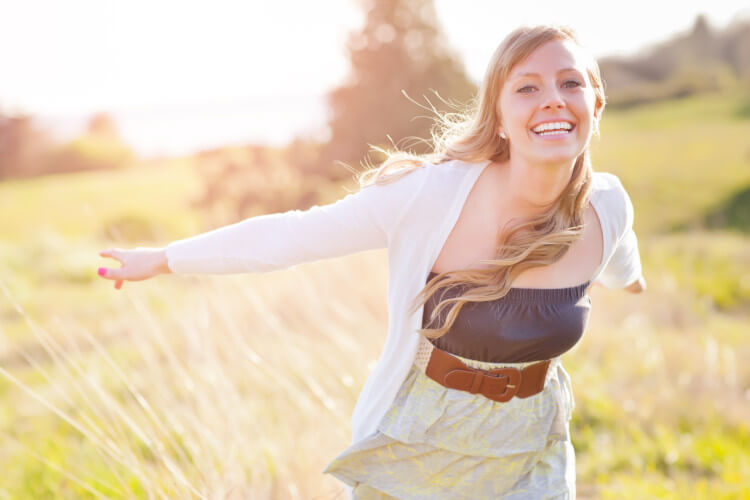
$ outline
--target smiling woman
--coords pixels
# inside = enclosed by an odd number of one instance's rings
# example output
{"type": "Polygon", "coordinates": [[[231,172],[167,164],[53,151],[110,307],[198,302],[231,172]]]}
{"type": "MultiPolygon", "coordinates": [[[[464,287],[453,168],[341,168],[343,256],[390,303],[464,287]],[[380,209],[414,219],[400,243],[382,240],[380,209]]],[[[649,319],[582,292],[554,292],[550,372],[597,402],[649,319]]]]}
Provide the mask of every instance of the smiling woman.
{"type": "Polygon", "coordinates": [[[592,60],[571,39],[545,43],[513,68],[503,89],[498,104],[503,118],[501,128],[513,145],[515,154],[522,156],[526,161],[542,164],[568,162],[571,157],[580,155],[587,146],[593,133],[596,129],[604,104],[603,99],[598,99],[592,87],[599,84],[593,81],[599,77],[592,73],[591,78],[586,68],[591,66],[592,60]]]}
{"type": "Polygon", "coordinates": [[[571,381],[560,360],[583,336],[591,306],[588,290],[595,281],[609,288],[624,288],[642,279],[637,239],[633,230],[633,205],[617,176],[593,171],[587,148],[606,104],[597,63],[584,52],[571,29],[555,26],[519,27],[505,39],[493,54],[474,109],[461,120],[444,117],[446,126],[431,155],[417,156],[395,151],[384,164],[360,176],[361,189],[332,204],[259,216],[168,244],[164,249],[108,252],[124,266],[103,272],[105,279],[137,281],[161,273],[265,273],[309,262],[377,248],[388,248],[388,334],[383,350],[359,395],[352,419],[353,442],[324,469],[345,483],[354,499],[554,499],[575,499],[575,456],[568,425],[574,406],[571,381]]]}
{"type": "Polygon", "coordinates": [[[605,106],[603,87],[596,62],[582,50],[572,30],[550,26],[517,29],[500,45],[488,67],[475,118],[461,135],[449,128],[435,161],[490,157],[458,209],[457,219],[443,242],[421,293],[421,338],[414,363],[392,404],[370,435],[351,445],[325,468],[352,488],[353,499],[411,498],[511,498],[516,499],[575,498],[575,457],[567,425],[574,407],[570,382],[559,357],[575,345],[585,329],[591,304],[586,292],[595,279],[614,289],[642,280],[637,243],[632,227],[632,205],[617,177],[592,172],[587,148],[605,106]]]}

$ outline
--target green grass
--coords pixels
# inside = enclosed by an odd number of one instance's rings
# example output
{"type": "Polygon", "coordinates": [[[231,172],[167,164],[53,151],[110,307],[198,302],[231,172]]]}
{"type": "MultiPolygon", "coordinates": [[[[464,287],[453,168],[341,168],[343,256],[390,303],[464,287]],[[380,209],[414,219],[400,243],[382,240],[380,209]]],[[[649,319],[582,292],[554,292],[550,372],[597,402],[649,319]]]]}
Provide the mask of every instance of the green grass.
{"type": "Polygon", "coordinates": [[[592,140],[592,159],[595,170],[609,171],[619,176],[630,195],[635,207],[635,227],[642,235],[666,231],[685,223],[698,223],[718,203],[729,198],[738,190],[750,185],[750,120],[736,111],[747,104],[744,95],[709,95],[656,104],[647,107],[609,113],[605,110],[601,125],[601,140],[592,140]]]}
{"type": "Polygon", "coordinates": [[[728,232],[691,232],[686,234],[674,234],[660,235],[647,242],[648,250],[644,257],[648,268],[665,270],[673,279],[673,286],[691,291],[694,296],[709,300],[715,308],[726,311],[750,309],[750,248],[747,237],[728,232]]]}
{"type": "Polygon", "coordinates": [[[177,232],[196,230],[194,218],[196,214],[188,214],[186,207],[189,199],[200,193],[201,186],[190,161],[176,160],[157,165],[144,164],[125,169],[97,172],[82,172],[0,182],[0,212],[14,216],[0,218],[0,239],[9,242],[31,244],[37,239],[82,240],[110,240],[119,238],[115,231],[123,221],[134,221],[140,225],[135,233],[122,235],[125,241],[164,239],[177,232]]]}

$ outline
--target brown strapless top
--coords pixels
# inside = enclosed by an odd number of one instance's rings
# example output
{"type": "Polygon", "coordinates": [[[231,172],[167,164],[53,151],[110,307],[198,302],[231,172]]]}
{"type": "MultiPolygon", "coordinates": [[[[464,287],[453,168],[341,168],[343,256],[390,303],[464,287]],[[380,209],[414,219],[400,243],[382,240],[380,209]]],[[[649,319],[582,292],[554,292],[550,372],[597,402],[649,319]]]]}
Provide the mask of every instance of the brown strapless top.
{"type": "MultiPolygon", "coordinates": [[[[489,302],[468,302],[463,306],[450,330],[440,338],[430,340],[436,347],[466,358],[489,362],[504,362],[513,363],[549,359],[570,350],[581,338],[587,324],[591,305],[590,297],[585,292],[590,280],[579,285],[565,288],[511,288],[506,296],[489,302]]],[[[430,297],[424,307],[422,327],[426,328],[431,313],[437,304],[439,297],[450,298],[459,296],[466,288],[462,286],[448,291],[441,289],[430,297]]],[[[436,326],[444,321],[447,308],[442,313],[436,326]]],[[[427,279],[432,279],[438,273],[430,272],[427,279]]]]}

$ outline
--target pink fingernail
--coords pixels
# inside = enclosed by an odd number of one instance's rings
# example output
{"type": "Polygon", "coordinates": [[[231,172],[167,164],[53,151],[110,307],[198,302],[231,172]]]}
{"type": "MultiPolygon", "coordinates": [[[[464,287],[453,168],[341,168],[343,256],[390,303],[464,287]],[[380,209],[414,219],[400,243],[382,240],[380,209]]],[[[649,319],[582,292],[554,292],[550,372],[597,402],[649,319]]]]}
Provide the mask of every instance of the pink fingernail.
{"type": "Polygon", "coordinates": [[[98,273],[100,276],[104,276],[106,273],[106,268],[101,267],[99,268],[98,269],[98,273]]]}

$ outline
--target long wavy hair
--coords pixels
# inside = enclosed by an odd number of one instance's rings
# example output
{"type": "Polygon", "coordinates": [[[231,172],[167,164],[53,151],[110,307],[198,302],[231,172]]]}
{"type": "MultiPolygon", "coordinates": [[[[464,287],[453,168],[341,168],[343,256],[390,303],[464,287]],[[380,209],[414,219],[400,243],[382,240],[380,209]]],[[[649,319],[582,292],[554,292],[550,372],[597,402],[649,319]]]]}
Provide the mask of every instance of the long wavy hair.
{"type": "MultiPolygon", "coordinates": [[[[430,296],[440,289],[461,288],[461,295],[438,302],[429,319],[429,326],[434,326],[444,310],[448,309],[446,320],[436,328],[422,328],[417,331],[428,338],[435,339],[447,333],[465,303],[497,300],[507,294],[514,279],[526,269],[549,265],[559,260],[583,234],[583,213],[589,201],[593,175],[588,144],[576,160],[570,181],[547,210],[531,217],[514,219],[498,232],[496,258],[484,261],[488,268],[447,271],[432,278],[413,300],[411,314],[428,301],[430,296]]],[[[556,25],[539,25],[515,29],[503,40],[492,55],[477,96],[461,111],[454,113],[440,113],[432,108],[437,117],[430,133],[434,144],[433,152],[425,155],[373,147],[388,157],[382,165],[365,171],[357,176],[361,187],[374,183],[385,184],[392,182],[419,168],[431,168],[445,161],[458,160],[473,163],[489,160],[502,163],[510,158],[509,143],[498,135],[500,118],[497,113],[500,92],[512,69],[545,43],[554,40],[571,41],[582,49],[578,36],[571,27],[556,25]]],[[[605,105],[604,85],[595,58],[589,57],[587,72],[601,114],[605,105]]],[[[595,120],[593,133],[598,136],[598,128],[595,120]]]]}

